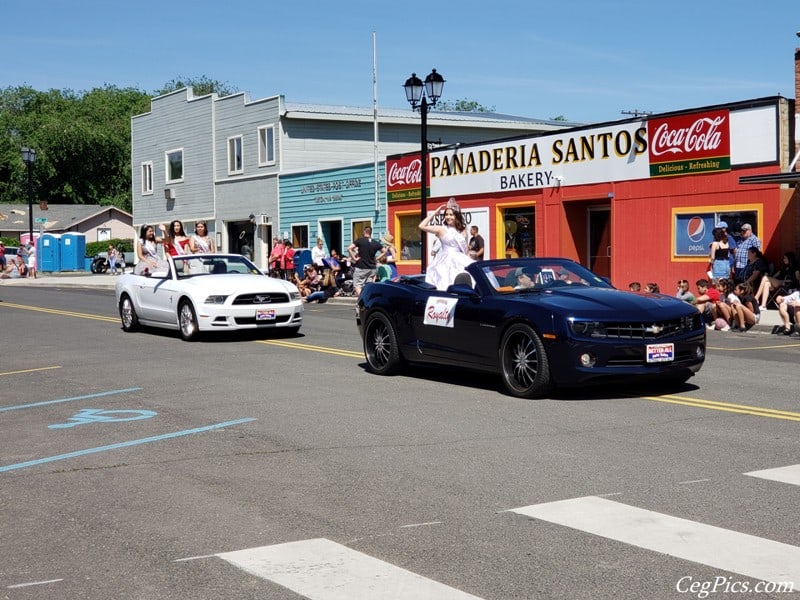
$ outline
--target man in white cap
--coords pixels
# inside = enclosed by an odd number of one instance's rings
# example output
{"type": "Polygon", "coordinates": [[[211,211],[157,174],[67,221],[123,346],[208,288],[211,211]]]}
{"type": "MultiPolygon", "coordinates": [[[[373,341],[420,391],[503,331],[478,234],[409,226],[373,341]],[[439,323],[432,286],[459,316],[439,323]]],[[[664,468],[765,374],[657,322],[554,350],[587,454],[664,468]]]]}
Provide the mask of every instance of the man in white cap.
{"type": "Polygon", "coordinates": [[[748,265],[748,252],[750,248],[754,247],[761,250],[762,245],[760,240],[752,231],[752,226],[748,223],[744,223],[741,228],[741,234],[742,238],[736,249],[735,258],[735,281],[739,283],[743,282],[747,277],[745,272],[748,265]]]}
{"type": "Polygon", "coordinates": [[[716,228],[722,229],[727,236],[728,243],[729,249],[729,259],[731,276],[733,277],[735,266],[735,260],[736,240],[732,234],[728,230],[728,224],[724,220],[720,220],[716,225],[716,228]]]}

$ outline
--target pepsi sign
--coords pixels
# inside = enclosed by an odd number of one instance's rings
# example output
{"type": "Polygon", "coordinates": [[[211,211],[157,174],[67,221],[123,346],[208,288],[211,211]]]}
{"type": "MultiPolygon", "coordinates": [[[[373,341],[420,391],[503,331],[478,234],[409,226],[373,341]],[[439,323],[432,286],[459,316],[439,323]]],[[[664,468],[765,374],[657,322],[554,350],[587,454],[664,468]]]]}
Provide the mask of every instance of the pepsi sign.
{"type": "Polygon", "coordinates": [[[710,245],[713,240],[713,231],[716,215],[712,212],[702,214],[690,214],[676,215],[675,230],[675,256],[708,256],[710,245]]]}

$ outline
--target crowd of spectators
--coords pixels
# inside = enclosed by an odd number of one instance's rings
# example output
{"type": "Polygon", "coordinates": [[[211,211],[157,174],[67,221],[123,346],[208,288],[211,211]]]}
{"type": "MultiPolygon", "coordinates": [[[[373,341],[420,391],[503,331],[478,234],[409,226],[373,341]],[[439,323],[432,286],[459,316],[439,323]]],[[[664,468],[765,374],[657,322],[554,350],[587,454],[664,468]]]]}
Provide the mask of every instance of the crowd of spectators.
{"type": "MultiPolygon", "coordinates": [[[[776,270],[770,266],[762,251],[760,239],[753,233],[751,224],[742,224],[739,244],[727,231],[727,223],[719,221],[714,231],[714,241],[710,247],[707,277],[695,281],[696,293],[691,292],[689,279],[678,280],[675,297],[695,306],[700,313],[707,328],[725,331],[748,331],[759,322],[763,312],[769,309],[777,309],[783,324],[772,329],[774,334],[791,335],[800,329],[800,322],[795,315],[796,307],[800,307],[800,263],[794,251],[785,252],[782,257],[782,263],[776,270]]],[[[629,290],[639,292],[660,293],[658,283],[647,283],[644,287],[638,281],[629,283],[629,290]]]]}
{"type": "Polygon", "coordinates": [[[7,254],[5,244],[0,240],[0,279],[34,278],[37,276],[36,265],[36,246],[30,241],[19,247],[14,255],[7,254]]]}

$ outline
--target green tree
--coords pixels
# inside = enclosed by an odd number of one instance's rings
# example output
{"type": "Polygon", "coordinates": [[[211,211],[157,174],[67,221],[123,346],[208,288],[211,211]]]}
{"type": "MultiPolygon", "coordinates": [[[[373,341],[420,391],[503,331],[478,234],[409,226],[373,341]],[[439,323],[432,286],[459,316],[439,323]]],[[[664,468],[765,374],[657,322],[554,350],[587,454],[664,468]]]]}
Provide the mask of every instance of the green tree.
{"type": "Polygon", "coordinates": [[[454,102],[444,101],[437,102],[436,108],[441,111],[456,112],[495,112],[495,107],[486,107],[473,100],[461,99],[454,102]]]}
{"type": "Polygon", "coordinates": [[[162,89],[154,93],[155,96],[166,94],[187,87],[191,87],[195,96],[200,96],[215,93],[221,97],[231,95],[236,92],[231,88],[229,83],[210,79],[205,74],[199,77],[189,78],[180,76],[166,83],[162,89]]]}
{"type": "Polygon", "coordinates": [[[20,157],[20,146],[28,146],[38,151],[32,174],[36,199],[54,203],[111,205],[130,210],[130,117],[149,110],[150,94],[130,88],[122,89],[107,85],[87,92],[78,93],[71,90],[38,92],[27,86],[0,90],[0,201],[19,202],[27,200],[27,183],[25,166],[20,157]]]}

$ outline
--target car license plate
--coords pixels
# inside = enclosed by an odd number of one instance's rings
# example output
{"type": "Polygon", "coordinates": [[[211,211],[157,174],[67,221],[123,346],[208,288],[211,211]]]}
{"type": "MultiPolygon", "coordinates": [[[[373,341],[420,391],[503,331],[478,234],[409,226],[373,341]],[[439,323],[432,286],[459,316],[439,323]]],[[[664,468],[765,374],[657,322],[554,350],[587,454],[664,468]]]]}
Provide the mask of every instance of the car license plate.
{"type": "Polygon", "coordinates": [[[256,321],[264,321],[275,320],[276,314],[274,309],[267,310],[263,309],[256,310],[256,321]]]}
{"type": "Polygon", "coordinates": [[[674,360],[674,343],[665,343],[663,344],[650,344],[646,346],[647,363],[669,362],[674,360]]]}

